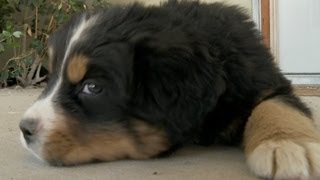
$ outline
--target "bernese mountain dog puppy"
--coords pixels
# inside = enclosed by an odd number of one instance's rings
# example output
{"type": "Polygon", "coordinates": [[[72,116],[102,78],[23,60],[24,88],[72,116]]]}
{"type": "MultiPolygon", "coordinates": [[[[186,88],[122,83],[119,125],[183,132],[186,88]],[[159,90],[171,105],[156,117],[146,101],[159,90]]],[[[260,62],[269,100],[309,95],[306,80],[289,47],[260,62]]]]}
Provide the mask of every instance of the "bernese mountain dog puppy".
{"type": "Polygon", "coordinates": [[[242,145],[250,169],[259,177],[288,179],[293,178],[306,178],[320,175],[320,136],[314,125],[311,112],[293,92],[291,84],[280,72],[274,63],[272,55],[262,42],[261,37],[254,24],[241,8],[218,3],[208,4],[192,1],[181,2],[174,0],[157,6],[144,6],[138,3],[94,12],[85,12],[74,17],[66,25],[50,36],[48,45],[50,62],[50,78],[47,86],[39,98],[25,113],[20,124],[23,145],[40,159],[54,165],[73,165],[95,161],[110,161],[122,159],[147,159],[167,153],[185,144],[192,143],[207,145],[218,143],[242,145]]]}

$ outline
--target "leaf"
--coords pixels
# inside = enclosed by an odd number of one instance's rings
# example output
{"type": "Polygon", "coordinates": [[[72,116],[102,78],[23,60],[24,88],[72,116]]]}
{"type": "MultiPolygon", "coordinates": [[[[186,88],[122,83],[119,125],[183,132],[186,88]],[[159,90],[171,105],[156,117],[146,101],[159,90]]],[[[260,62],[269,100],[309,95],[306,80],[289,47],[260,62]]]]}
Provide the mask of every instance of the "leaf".
{"type": "Polygon", "coordinates": [[[62,2],[61,2],[58,7],[57,9],[60,10],[62,7],[62,2]]]}
{"type": "Polygon", "coordinates": [[[31,48],[32,48],[36,50],[38,54],[40,54],[44,48],[44,45],[42,41],[41,43],[41,41],[37,39],[33,39],[31,42],[31,46],[30,44],[31,48]]]}
{"type": "Polygon", "coordinates": [[[14,31],[12,35],[17,38],[20,38],[22,34],[22,32],[20,31],[15,31],[15,33],[14,31]]]}
{"type": "Polygon", "coordinates": [[[25,64],[28,66],[32,65],[33,61],[33,58],[31,57],[27,57],[25,60],[25,64]]]}
{"type": "Polygon", "coordinates": [[[11,37],[12,36],[10,32],[3,30],[2,34],[7,38],[11,37]]]}

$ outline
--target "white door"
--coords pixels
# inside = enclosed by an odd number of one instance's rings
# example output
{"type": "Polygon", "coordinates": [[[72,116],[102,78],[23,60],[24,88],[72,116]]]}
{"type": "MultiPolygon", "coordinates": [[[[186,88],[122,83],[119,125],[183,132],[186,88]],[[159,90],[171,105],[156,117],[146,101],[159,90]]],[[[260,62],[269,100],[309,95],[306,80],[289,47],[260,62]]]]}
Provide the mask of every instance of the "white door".
{"type": "Polygon", "coordinates": [[[280,67],[285,73],[297,73],[301,74],[310,73],[320,73],[320,0],[278,0],[278,43],[279,53],[278,55],[280,67]]]}
{"type": "Polygon", "coordinates": [[[277,52],[277,60],[280,68],[292,82],[294,84],[320,84],[320,0],[273,0],[276,8],[276,31],[277,35],[275,37],[277,43],[275,52],[277,52]]]}

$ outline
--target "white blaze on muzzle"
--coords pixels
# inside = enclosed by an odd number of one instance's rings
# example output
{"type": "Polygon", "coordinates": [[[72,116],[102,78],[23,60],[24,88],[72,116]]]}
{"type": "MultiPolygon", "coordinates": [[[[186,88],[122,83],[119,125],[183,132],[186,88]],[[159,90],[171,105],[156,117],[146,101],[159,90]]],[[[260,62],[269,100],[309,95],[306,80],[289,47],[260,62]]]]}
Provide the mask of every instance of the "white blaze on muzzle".
{"type": "MultiPolygon", "coordinates": [[[[77,25],[73,28],[72,36],[67,44],[65,53],[60,70],[58,74],[58,78],[55,83],[52,87],[53,88],[46,96],[42,98],[37,100],[24,114],[20,123],[21,135],[21,141],[24,147],[33,153],[37,158],[42,159],[43,154],[42,153],[43,146],[46,140],[48,133],[55,128],[55,121],[57,121],[58,112],[54,101],[58,92],[62,85],[63,79],[62,75],[64,71],[68,57],[70,56],[70,53],[77,43],[86,37],[84,32],[94,25],[98,17],[97,15],[86,19],[84,14],[81,19],[77,25]]],[[[55,50],[51,48],[51,53],[59,53],[53,51],[55,50]]]]}

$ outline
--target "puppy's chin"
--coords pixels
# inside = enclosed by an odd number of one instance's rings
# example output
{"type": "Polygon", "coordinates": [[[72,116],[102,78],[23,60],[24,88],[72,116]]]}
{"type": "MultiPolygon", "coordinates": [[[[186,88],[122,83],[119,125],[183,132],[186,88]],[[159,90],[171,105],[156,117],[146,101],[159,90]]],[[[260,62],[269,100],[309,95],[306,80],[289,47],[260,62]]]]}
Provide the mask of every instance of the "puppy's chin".
{"type": "Polygon", "coordinates": [[[27,144],[27,143],[22,132],[20,134],[20,141],[23,147],[27,150],[34,156],[39,160],[42,162],[46,162],[45,161],[41,156],[40,154],[41,150],[40,151],[41,147],[38,145],[36,144],[38,143],[30,144],[31,143],[27,144]]]}

